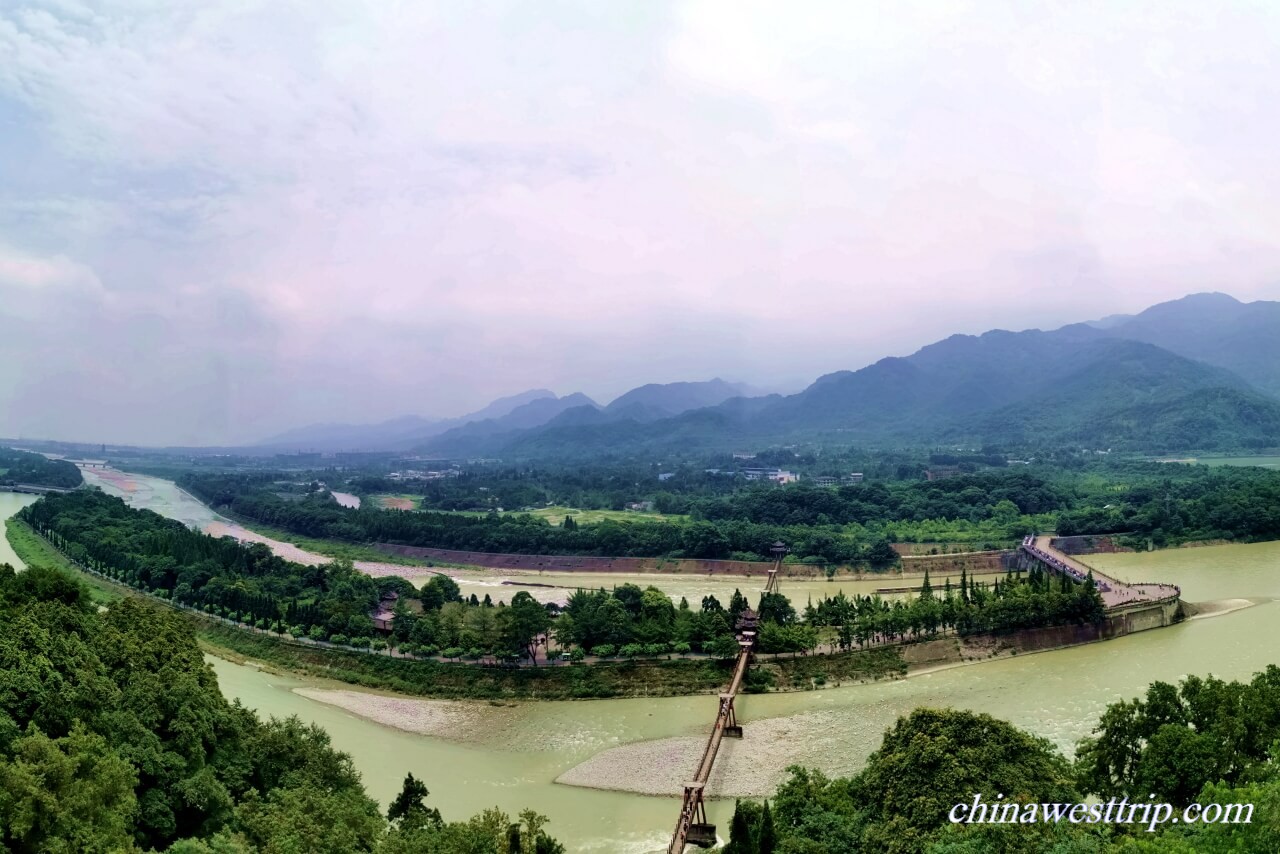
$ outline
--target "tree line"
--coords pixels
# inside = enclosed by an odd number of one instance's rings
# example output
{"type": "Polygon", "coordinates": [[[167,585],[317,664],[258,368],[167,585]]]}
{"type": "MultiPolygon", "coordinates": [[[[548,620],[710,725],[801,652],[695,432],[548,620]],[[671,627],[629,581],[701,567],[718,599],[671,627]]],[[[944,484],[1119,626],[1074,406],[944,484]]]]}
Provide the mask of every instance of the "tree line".
{"type": "Polygon", "coordinates": [[[75,464],[63,459],[50,459],[40,454],[17,450],[12,448],[0,447],[0,485],[10,485],[23,484],[71,489],[80,486],[83,481],[81,473],[75,464]]]}
{"type": "Polygon", "coordinates": [[[438,548],[510,553],[734,559],[761,560],[765,544],[781,539],[791,547],[791,559],[824,565],[865,565],[880,569],[897,559],[885,545],[891,541],[962,541],[977,549],[1007,546],[1035,530],[1056,530],[1061,534],[1123,534],[1137,547],[1170,545],[1193,540],[1255,540],[1280,538],[1280,472],[1244,467],[1217,467],[1128,462],[1095,465],[1083,471],[1040,466],[1033,470],[996,469],[933,481],[880,481],[829,488],[806,485],[740,484],[728,492],[656,493],[656,509],[688,515],[665,522],[640,521],[558,524],[516,513],[469,515],[437,512],[387,513],[370,506],[355,510],[341,507],[322,494],[281,495],[272,486],[271,473],[189,473],[180,483],[213,506],[302,535],[359,542],[379,541],[438,548]]]}
{"type": "MultiPolygon", "coordinates": [[[[433,576],[420,589],[401,577],[367,577],[341,559],[320,567],[295,564],[273,555],[266,546],[210,537],[152,512],[131,508],[119,499],[91,490],[48,496],[22,510],[19,516],[80,564],[123,583],[250,627],[344,646],[459,659],[536,660],[536,646],[550,635],[572,656],[629,657],[700,653],[727,658],[737,654],[737,620],[750,603],[736,590],[726,605],[708,595],[694,608],[683,598],[676,604],[660,589],[629,584],[573,592],[564,608],[538,603],[526,590],[513,594],[510,603],[462,596],[457,583],[443,574],[433,576]],[[390,633],[377,630],[371,613],[393,601],[390,633]]],[[[1012,573],[991,585],[972,582],[963,574],[958,592],[948,582],[939,596],[926,576],[920,596],[890,602],[877,597],[828,597],[798,613],[784,594],[763,594],[757,606],[760,623],[758,650],[767,653],[808,653],[817,648],[822,630],[834,627],[842,649],[930,636],[949,630],[970,634],[1101,619],[1102,605],[1091,579],[1080,585],[1034,571],[1027,575],[1012,573]]]]}
{"type": "Polygon", "coordinates": [[[897,556],[882,538],[859,540],[847,536],[837,527],[765,524],[735,519],[681,523],[630,521],[553,525],[541,518],[526,515],[478,516],[431,512],[386,512],[373,507],[344,508],[323,495],[283,498],[265,486],[269,475],[190,474],[181,479],[181,485],[216,508],[226,508],[241,517],[306,536],[358,542],[383,542],[446,549],[512,553],[762,560],[768,544],[780,540],[787,542],[794,558],[834,564],[866,563],[880,570],[896,562],[897,556]]]}

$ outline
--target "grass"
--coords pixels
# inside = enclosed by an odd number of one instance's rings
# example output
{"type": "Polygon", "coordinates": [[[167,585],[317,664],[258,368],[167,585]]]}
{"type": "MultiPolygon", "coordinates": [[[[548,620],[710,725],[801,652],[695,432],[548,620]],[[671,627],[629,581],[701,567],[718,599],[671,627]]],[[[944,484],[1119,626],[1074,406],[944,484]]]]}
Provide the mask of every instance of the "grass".
{"type": "Polygon", "coordinates": [[[6,536],[15,553],[27,566],[44,566],[58,569],[79,579],[88,587],[91,599],[98,604],[109,604],[132,592],[125,586],[115,584],[82,572],[30,528],[25,522],[11,518],[6,525],[6,536]]]}
{"type": "MultiPolygon", "coordinates": [[[[526,515],[545,519],[554,525],[562,524],[566,516],[572,516],[576,522],[589,524],[605,521],[630,522],[644,521],[651,522],[680,522],[687,521],[688,517],[684,515],[641,511],[585,510],[554,505],[530,510],[506,510],[500,515],[526,515]]],[[[431,511],[435,512],[455,512],[461,515],[482,516],[487,514],[483,511],[431,511]]]]}
{"type": "Polygon", "coordinates": [[[1208,456],[1169,457],[1156,459],[1157,462],[1197,464],[1212,466],[1222,466],[1280,468],[1280,456],[1274,455],[1234,456],[1208,456]]]}
{"type": "Polygon", "coordinates": [[[413,509],[420,509],[421,497],[408,494],[376,494],[368,496],[368,500],[373,506],[384,507],[382,499],[397,499],[409,501],[413,509]]]}
{"type": "Polygon", "coordinates": [[[1202,464],[1213,466],[1254,466],[1268,468],[1280,468],[1280,456],[1244,456],[1242,457],[1200,457],[1197,461],[1202,464]]]}

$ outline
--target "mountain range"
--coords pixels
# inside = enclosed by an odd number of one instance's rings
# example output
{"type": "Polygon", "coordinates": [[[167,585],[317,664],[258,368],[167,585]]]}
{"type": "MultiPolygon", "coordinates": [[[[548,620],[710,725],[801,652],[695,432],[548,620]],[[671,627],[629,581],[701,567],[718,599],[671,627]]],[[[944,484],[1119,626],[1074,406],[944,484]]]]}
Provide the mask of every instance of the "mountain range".
{"type": "Polygon", "coordinates": [[[561,396],[542,388],[503,398],[467,416],[442,420],[408,416],[373,425],[321,424],[289,431],[258,444],[258,449],[419,451],[442,456],[577,456],[641,450],[722,450],[774,442],[821,441],[874,445],[931,444],[1078,444],[1085,447],[1173,451],[1258,448],[1280,446],[1280,302],[1241,302],[1223,293],[1203,293],[1156,305],[1136,315],[1118,315],[1050,330],[992,331],[979,335],[954,335],[903,357],[888,357],[861,369],[826,374],[798,393],[763,395],[748,386],[716,380],[640,385],[603,406],[580,392],[561,396]]]}
{"type": "Polygon", "coordinates": [[[371,425],[332,423],[310,425],[273,436],[251,446],[258,450],[305,451],[402,451],[420,448],[437,437],[440,445],[471,444],[483,448],[485,439],[540,427],[570,412],[567,423],[625,420],[643,422],[667,419],[692,409],[717,405],[733,397],[757,393],[752,387],[715,378],[709,381],[645,385],[628,391],[603,408],[584,393],[572,393],[561,397],[544,388],[497,399],[480,410],[457,418],[433,419],[410,415],[371,425]]]}
{"type": "Polygon", "coordinates": [[[456,428],[425,442],[423,448],[442,455],[573,456],[644,450],[726,450],[740,446],[811,440],[876,445],[929,444],[1078,444],[1085,447],[1169,451],[1262,448],[1280,445],[1280,302],[1242,303],[1223,293],[1204,293],[1154,306],[1138,314],[1067,326],[1055,330],[993,331],[980,335],[954,335],[905,357],[888,357],[861,369],[824,375],[796,395],[729,396],[717,402],[705,402],[683,384],[640,387],[603,408],[593,405],[566,407],[539,425],[518,427],[501,419],[456,428]]]}

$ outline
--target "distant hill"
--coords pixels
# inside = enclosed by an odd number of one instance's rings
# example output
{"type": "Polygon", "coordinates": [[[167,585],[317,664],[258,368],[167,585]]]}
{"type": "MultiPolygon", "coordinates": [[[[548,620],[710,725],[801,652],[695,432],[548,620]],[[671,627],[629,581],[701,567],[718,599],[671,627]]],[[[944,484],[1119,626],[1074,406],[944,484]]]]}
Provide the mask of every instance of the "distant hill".
{"type": "Polygon", "coordinates": [[[1047,438],[1091,448],[1142,448],[1154,450],[1209,449],[1270,446],[1280,438],[1280,402],[1264,396],[1231,372],[1182,357],[1151,345],[1132,341],[1110,341],[1095,346],[1078,369],[1044,383],[1031,399],[981,416],[957,427],[952,433],[1006,443],[1025,443],[1047,438]]]}
{"type": "Polygon", "coordinates": [[[562,397],[551,396],[534,400],[515,408],[502,417],[471,421],[454,427],[429,440],[423,448],[441,453],[468,454],[502,443],[501,437],[512,436],[520,431],[538,427],[551,421],[567,411],[579,409],[595,411],[600,409],[599,405],[585,394],[575,393],[562,397]]]}
{"type": "Polygon", "coordinates": [[[796,394],[760,396],[750,388],[721,380],[642,385],[602,407],[581,393],[559,397],[543,389],[501,400],[470,416],[434,422],[410,417],[374,425],[319,425],[279,436],[271,442],[295,449],[413,449],[456,455],[580,457],[599,454],[659,450],[726,450],[747,445],[810,440],[877,445],[952,443],[1080,444],[1084,446],[1158,450],[1222,450],[1280,446],[1280,302],[1242,303],[1227,295],[1210,292],[1160,304],[1134,315],[1118,315],[1048,331],[992,331],[979,335],[954,335],[903,357],[889,357],[860,369],[826,374],[796,394]]]}
{"type": "Polygon", "coordinates": [[[1156,305],[1130,318],[1122,318],[1107,327],[1106,332],[1112,336],[1149,343],[1186,357],[1231,370],[1262,391],[1280,398],[1280,302],[1262,301],[1243,303],[1224,293],[1201,293],[1156,305]]]}
{"type": "Polygon", "coordinates": [[[458,418],[432,419],[409,415],[374,424],[323,423],[297,428],[266,439],[250,447],[329,452],[357,450],[404,450],[452,428],[470,422],[504,417],[520,407],[548,398],[555,399],[555,393],[545,389],[536,389],[497,399],[478,411],[458,418]]]}
{"type": "Polygon", "coordinates": [[[1280,445],[1280,402],[1262,391],[1270,375],[1265,357],[1249,359],[1249,348],[1178,330],[1186,312],[1207,311],[1220,335],[1241,335],[1241,329],[1266,326],[1270,303],[1242,305],[1218,294],[1182,305],[1098,324],[1075,324],[1051,331],[992,331],[979,336],[956,335],[920,349],[910,356],[887,358],[859,370],[826,374],[798,394],[755,398],[734,397],[714,405],[688,409],[671,417],[657,418],[663,387],[641,387],[600,411],[570,410],[534,429],[497,432],[469,448],[513,456],[578,456],[639,450],[725,450],[751,444],[812,440],[873,445],[952,443],[1078,444],[1099,448],[1169,450],[1219,450],[1280,445]],[[1200,360],[1153,343],[1122,337],[1125,329],[1175,338],[1179,349],[1211,354],[1219,361],[1200,360]],[[1253,382],[1220,363],[1225,360],[1252,370],[1253,382]]]}
{"type": "Polygon", "coordinates": [[[734,397],[751,395],[753,389],[743,384],[730,383],[718,378],[703,382],[678,382],[663,384],[647,384],[631,390],[612,401],[604,410],[609,413],[627,412],[642,415],[642,421],[677,415],[689,410],[714,406],[734,397]]]}
{"type": "Polygon", "coordinates": [[[477,420],[443,433],[426,444],[425,449],[435,453],[458,455],[472,454],[520,440],[519,430],[542,427],[544,432],[572,428],[572,435],[592,434],[592,430],[612,423],[631,424],[661,421],[688,411],[717,405],[753,391],[751,387],[715,379],[703,382],[678,382],[663,384],[649,384],[630,390],[603,408],[583,394],[539,400],[504,417],[485,421],[477,420]]]}

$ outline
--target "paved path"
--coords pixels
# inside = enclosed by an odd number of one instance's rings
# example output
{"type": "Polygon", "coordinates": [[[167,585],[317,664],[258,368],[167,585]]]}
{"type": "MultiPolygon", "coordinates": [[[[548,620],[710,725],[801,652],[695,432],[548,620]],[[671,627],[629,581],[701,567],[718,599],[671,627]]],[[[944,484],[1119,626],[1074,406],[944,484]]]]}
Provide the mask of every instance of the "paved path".
{"type": "Polygon", "coordinates": [[[1042,535],[1034,538],[1028,537],[1022,546],[1032,554],[1064,567],[1069,574],[1082,580],[1091,571],[1103,599],[1104,606],[1109,610],[1123,606],[1146,602],[1153,602],[1180,595],[1180,590],[1176,585],[1164,584],[1130,584],[1100,572],[1054,547],[1050,536],[1042,535]]]}

